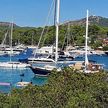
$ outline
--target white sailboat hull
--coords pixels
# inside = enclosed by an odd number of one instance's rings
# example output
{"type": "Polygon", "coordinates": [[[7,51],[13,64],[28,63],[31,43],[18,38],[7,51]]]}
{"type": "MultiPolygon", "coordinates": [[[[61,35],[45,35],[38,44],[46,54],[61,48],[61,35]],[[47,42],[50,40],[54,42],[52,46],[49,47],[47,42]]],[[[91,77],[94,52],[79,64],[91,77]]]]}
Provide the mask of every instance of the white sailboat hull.
{"type": "Polygon", "coordinates": [[[15,51],[11,52],[12,51],[6,51],[8,55],[12,54],[10,55],[17,55],[21,53],[19,51],[15,51]]]}
{"type": "Polygon", "coordinates": [[[25,68],[30,66],[30,64],[23,63],[17,62],[0,62],[0,67],[5,68],[25,68]]]}
{"type": "Polygon", "coordinates": [[[28,62],[55,62],[53,59],[49,58],[28,58],[28,62]]]}

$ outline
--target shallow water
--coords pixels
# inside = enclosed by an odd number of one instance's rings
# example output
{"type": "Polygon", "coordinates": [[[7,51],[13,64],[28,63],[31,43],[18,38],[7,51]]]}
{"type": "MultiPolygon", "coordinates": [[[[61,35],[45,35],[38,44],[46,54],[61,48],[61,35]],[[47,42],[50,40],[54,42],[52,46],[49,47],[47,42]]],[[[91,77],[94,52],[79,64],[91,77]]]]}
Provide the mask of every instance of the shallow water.
{"type": "MultiPolygon", "coordinates": [[[[33,72],[32,73],[31,69],[27,68],[23,69],[6,69],[0,68],[0,83],[2,83],[6,82],[11,84],[11,86],[1,86],[0,84],[0,91],[3,92],[9,92],[11,89],[12,88],[16,87],[16,83],[22,80],[23,81],[28,81],[28,82],[32,81],[33,83],[33,84],[37,85],[41,85],[40,86],[46,83],[47,81],[47,77],[41,77],[35,76],[33,72]],[[21,74],[24,74],[24,76],[21,76],[21,74]]],[[[88,56],[89,60],[92,60],[98,62],[96,63],[104,64],[104,68],[107,69],[108,69],[108,56],[106,55],[98,56],[100,55],[92,55],[88,56]]],[[[17,61],[19,59],[24,58],[22,59],[30,57],[32,53],[32,50],[30,49],[28,49],[27,52],[24,52],[19,55],[17,55],[13,57],[12,56],[12,61],[17,61]]],[[[6,57],[0,57],[0,61],[9,61],[10,59],[10,57],[8,56],[4,56],[6,57]]],[[[71,63],[67,63],[63,62],[65,63],[59,63],[58,66],[62,67],[63,65],[63,67],[68,65],[69,64],[71,63]]],[[[46,63],[41,64],[43,63],[39,63],[35,65],[40,66],[46,65],[44,64],[46,63]]],[[[84,60],[84,55],[83,58],[79,58],[81,57],[74,59],[77,60],[84,60]]],[[[54,65],[54,64],[55,63],[51,64],[54,65]]]]}
{"type": "MultiPolygon", "coordinates": [[[[12,88],[16,87],[16,83],[22,80],[23,81],[31,82],[32,80],[33,84],[38,85],[42,85],[46,83],[47,79],[46,77],[39,77],[35,76],[31,70],[32,69],[27,68],[21,69],[14,69],[4,68],[0,68],[0,83],[9,83],[12,85],[10,86],[6,86],[0,85],[0,91],[3,92],[9,92],[11,89],[12,88]],[[21,76],[21,74],[24,74],[24,76],[21,76]]],[[[24,52],[19,55],[13,56],[11,59],[13,60],[11,61],[16,61],[21,58],[27,58],[31,56],[32,50],[30,49],[28,49],[26,53],[24,52]]],[[[1,62],[5,61],[9,61],[10,59],[10,57],[8,56],[6,56],[2,57],[1,55],[0,60],[1,62]]]]}

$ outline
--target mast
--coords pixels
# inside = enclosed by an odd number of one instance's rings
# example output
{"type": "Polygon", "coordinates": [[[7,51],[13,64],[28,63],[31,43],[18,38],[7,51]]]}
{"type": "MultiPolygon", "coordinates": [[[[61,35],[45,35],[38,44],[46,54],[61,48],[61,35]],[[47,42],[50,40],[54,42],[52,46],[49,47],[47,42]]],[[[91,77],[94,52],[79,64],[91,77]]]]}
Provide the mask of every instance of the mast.
{"type": "Polygon", "coordinates": [[[13,22],[11,23],[11,27],[10,40],[10,62],[11,62],[12,50],[12,40],[13,28],[13,22]]]}
{"type": "Polygon", "coordinates": [[[1,46],[3,46],[6,40],[7,34],[8,36],[8,30],[5,34],[4,38],[1,44],[1,46]]]}
{"type": "Polygon", "coordinates": [[[59,61],[58,60],[58,35],[59,27],[59,23],[60,11],[60,0],[57,0],[56,4],[57,2],[56,6],[57,6],[56,12],[57,10],[56,15],[56,47],[55,58],[55,62],[59,61]]]}
{"type": "Polygon", "coordinates": [[[67,44],[66,51],[69,46],[69,42],[70,32],[70,22],[68,25],[67,33],[68,31],[67,36],[67,43],[66,41],[67,44]]]}
{"type": "Polygon", "coordinates": [[[32,35],[32,41],[31,45],[33,46],[33,32],[32,35]]]}
{"type": "Polygon", "coordinates": [[[87,10],[86,23],[86,30],[85,43],[85,73],[88,69],[87,70],[88,65],[88,60],[87,53],[88,45],[87,47],[88,34],[88,17],[89,11],[87,10]]]}
{"type": "Polygon", "coordinates": [[[56,24],[56,17],[57,5],[57,0],[55,0],[54,5],[54,27],[56,24]]]}

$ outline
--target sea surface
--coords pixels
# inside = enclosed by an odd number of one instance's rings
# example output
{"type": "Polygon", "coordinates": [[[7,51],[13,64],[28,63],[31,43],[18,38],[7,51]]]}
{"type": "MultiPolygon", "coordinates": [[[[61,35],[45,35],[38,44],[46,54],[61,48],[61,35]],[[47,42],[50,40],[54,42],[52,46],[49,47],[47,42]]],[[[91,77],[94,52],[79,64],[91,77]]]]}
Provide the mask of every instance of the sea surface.
{"type": "MultiPolygon", "coordinates": [[[[35,76],[31,69],[30,68],[20,69],[12,69],[0,68],[0,83],[9,83],[12,85],[10,86],[6,86],[0,85],[0,92],[4,92],[6,93],[10,92],[11,89],[16,87],[17,89],[16,85],[18,81],[19,83],[21,80],[24,81],[30,82],[32,81],[34,85],[38,85],[40,86],[46,83],[47,83],[48,78],[46,77],[41,77],[35,76]],[[24,74],[24,76],[21,76],[21,74],[24,74]]],[[[103,64],[104,69],[108,70],[108,56],[106,55],[92,55],[88,56],[89,60],[96,61],[98,63],[103,64]]],[[[18,61],[18,59],[22,59],[22,58],[24,59],[25,57],[25,59],[31,56],[32,54],[32,49],[26,49],[28,50],[24,52],[19,55],[14,56],[12,57],[12,61],[18,61]]],[[[7,61],[11,60],[10,59],[10,57],[8,56],[0,56],[0,62],[7,61]]],[[[58,66],[68,66],[69,62],[68,64],[64,62],[65,63],[59,63],[58,66]]],[[[84,60],[84,57],[78,57],[80,58],[76,58],[76,60],[84,60]]],[[[36,64],[39,66],[44,65],[46,65],[41,63],[36,64]]]]}
{"type": "MultiPolygon", "coordinates": [[[[31,69],[30,68],[18,69],[1,68],[0,68],[0,83],[9,83],[12,85],[10,86],[9,86],[5,85],[7,86],[0,85],[0,92],[2,92],[6,93],[10,92],[11,89],[16,87],[17,89],[17,82],[18,82],[22,81],[20,80],[30,82],[32,81],[32,83],[36,85],[40,85],[40,86],[46,83],[47,81],[47,77],[41,77],[35,76],[31,69]],[[21,74],[24,74],[24,76],[21,76],[21,74]]],[[[16,56],[11,57],[12,61],[19,61],[17,60],[24,58],[22,59],[30,57],[32,54],[32,49],[27,49],[27,51],[23,52],[19,55],[14,55],[16,56]]],[[[8,56],[0,56],[0,62],[9,61],[10,59],[10,57],[8,56]]]]}

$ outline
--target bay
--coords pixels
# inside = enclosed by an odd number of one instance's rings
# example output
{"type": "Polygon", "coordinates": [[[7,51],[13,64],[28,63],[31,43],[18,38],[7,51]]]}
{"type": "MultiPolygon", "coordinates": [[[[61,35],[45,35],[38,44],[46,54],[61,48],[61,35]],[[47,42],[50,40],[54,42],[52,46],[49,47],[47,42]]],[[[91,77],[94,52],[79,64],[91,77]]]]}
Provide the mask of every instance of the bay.
{"type": "MultiPolygon", "coordinates": [[[[23,81],[31,82],[31,80],[33,84],[36,85],[42,86],[43,84],[47,83],[47,79],[49,78],[45,77],[41,77],[35,76],[33,72],[32,72],[30,68],[20,69],[14,69],[0,68],[0,83],[9,83],[12,85],[10,86],[6,86],[0,85],[0,91],[3,92],[8,93],[11,89],[16,87],[16,83],[22,80],[23,81]]],[[[87,57],[90,59],[88,60],[92,60],[97,62],[98,63],[103,64],[104,69],[108,70],[108,56],[106,55],[91,55],[87,57]]],[[[27,51],[23,52],[19,55],[14,56],[12,57],[12,61],[19,61],[17,60],[22,58],[25,59],[31,56],[32,54],[32,49],[27,49],[27,51]]],[[[0,58],[0,62],[9,61],[10,59],[10,57],[8,56],[1,56],[0,58]]],[[[66,63],[62,63],[58,64],[58,66],[68,66],[68,64],[66,63]]],[[[82,57],[77,58],[74,60],[84,60],[84,56],[82,57]]],[[[40,66],[44,65],[46,64],[39,63],[35,65],[40,66]]]]}

